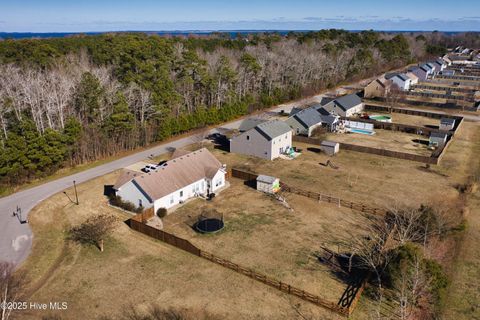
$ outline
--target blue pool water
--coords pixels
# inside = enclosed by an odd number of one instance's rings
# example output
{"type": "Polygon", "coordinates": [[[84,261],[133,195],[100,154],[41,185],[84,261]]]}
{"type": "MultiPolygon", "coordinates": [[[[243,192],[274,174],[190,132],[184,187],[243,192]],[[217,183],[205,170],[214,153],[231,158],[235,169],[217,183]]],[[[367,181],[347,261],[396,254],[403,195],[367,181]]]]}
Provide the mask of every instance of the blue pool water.
{"type": "Polygon", "coordinates": [[[375,133],[375,132],[367,130],[359,129],[351,129],[350,131],[354,133],[364,134],[369,135],[374,135],[375,133]]]}

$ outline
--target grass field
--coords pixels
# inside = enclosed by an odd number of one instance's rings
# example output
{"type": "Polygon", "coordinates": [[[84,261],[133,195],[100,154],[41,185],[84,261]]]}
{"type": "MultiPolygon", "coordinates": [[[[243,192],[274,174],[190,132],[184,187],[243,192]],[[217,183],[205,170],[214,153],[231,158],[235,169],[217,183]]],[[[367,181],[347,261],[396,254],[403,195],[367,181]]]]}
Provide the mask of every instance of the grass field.
{"type": "Polygon", "coordinates": [[[366,219],[359,213],[346,208],[340,208],[333,204],[319,203],[314,200],[291,194],[283,194],[294,211],[290,211],[274,198],[243,185],[243,181],[232,179],[231,186],[220,194],[210,203],[200,199],[190,202],[172,213],[164,220],[164,230],[189,240],[200,248],[241,265],[271,276],[280,281],[285,282],[336,303],[346,287],[346,283],[338,279],[328,268],[317,261],[314,255],[322,245],[336,251],[339,244],[351,236],[361,236],[361,229],[355,227],[366,223],[366,219]],[[214,208],[223,215],[226,226],[221,232],[211,235],[203,235],[193,230],[193,224],[204,210],[214,208]]]}
{"type": "MultiPolygon", "coordinates": [[[[31,212],[29,219],[34,235],[32,253],[19,271],[29,279],[29,302],[68,301],[68,310],[56,312],[65,319],[98,318],[103,315],[119,316],[130,305],[143,310],[153,303],[166,307],[186,308],[194,312],[203,310],[222,319],[339,319],[336,315],[238,274],[132,231],[123,222],[129,215],[108,206],[103,195],[103,186],[113,184],[119,172],[78,185],[80,205],[75,207],[63,194],[58,194],[41,203],[31,212]],[[105,252],[101,253],[93,246],[84,247],[66,240],[69,228],[98,213],[111,213],[119,218],[118,227],[105,243],[105,252]]],[[[227,230],[212,236],[198,236],[181,220],[202,203],[195,200],[167,217],[168,227],[216,254],[292,282],[296,285],[327,297],[334,297],[343,284],[311,259],[311,253],[324,243],[332,245],[347,232],[356,232],[350,224],[361,221],[357,215],[348,210],[294,196],[286,196],[295,210],[292,214],[270,198],[242,185],[237,181],[232,181],[232,187],[216,197],[213,204],[226,215],[227,230]]],[[[304,151],[298,159],[268,161],[227,153],[209,146],[222,163],[244,169],[280,177],[282,181],[297,187],[387,207],[399,202],[414,206],[433,201],[453,201],[460,195],[455,186],[478,174],[478,155],[480,151],[480,126],[466,121],[457,133],[440,165],[426,169],[419,163],[347,151],[342,151],[332,159],[305,144],[295,144],[304,151]],[[330,158],[339,169],[322,166],[330,158]]],[[[449,268],[452,278],[445,309],[445,319],[475,319],[478,315],[479,275],[480,250],[477,243],[480,238],[479,198],[477,193],[470,196],[467,203],[470,210],[467,220],[468,227],[459,250],[457,263],[449,268]]],[[[367,300],[362,298],[353,319],[368,319],[367,300]]],[[[48,310],[21,314],[21,319],[37,319],[49,314],[48,310]]]]}
{"type": "Polygon", "coordinates": [[[35,234],[32,253],[19,271],[26,274],[29,280],[28,290],[31,294],[27,300],[40,302],[59,301],[68,301],[68,308],[65,312],[31,311],[19,315],[23,319],[37,319],[49,315],[57,315],[65,319],[96,319],[104,315],[119,317],[130,305],[143,310],[153,303],[166,308],[186,308],[194,313],[204,311],[221,319],[276,319],[280,318],[301,319],[299,314],[314,319],[339,319],[336,315],[294,297],[290,296],[222,267],[174,248],[130,230],[123,222],[129,215],[107,205],[102,186],[114,182],[118,173],[113,173],[78,186],[80,206],[72,205],[61,193],[43,202],[31,212],[30,223],[35,234]],[[103,253],[93,246],[84,247],[66,240],[68,227],[78,224],[88,217],[101,213],[109,213],[118,217],[119,224],[112,236],[107,239],[103,253]]]}
{"type": "Polygon", "coordinates": [[[428,142],[428,138],[413,134],[396,131],[378,129],[374,129],[375,133],[374,135],[368,135],[356,133],[330,133],[325,135],[325,139],[342,143],[354,144],[357,145],[376,148],[421,155],[429,156],[432,151],[427,149],[428,142]]]}

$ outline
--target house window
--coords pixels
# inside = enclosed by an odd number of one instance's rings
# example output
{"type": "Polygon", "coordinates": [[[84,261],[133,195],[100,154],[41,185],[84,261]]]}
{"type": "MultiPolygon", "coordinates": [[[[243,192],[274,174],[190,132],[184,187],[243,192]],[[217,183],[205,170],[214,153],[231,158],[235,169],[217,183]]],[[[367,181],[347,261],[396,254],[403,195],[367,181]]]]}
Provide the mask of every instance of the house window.
{"type": "Polygon", "coordinates": [[[248,134],[246,137],[246,140],[250,140],[250,138],[248,134]]]}
{"type": "Polygon", "coordinates": [[[172,194],[170,198],[170,204],[173,204],[174,202],[174,195],[172,194]]]}
{"type": "Polygon", "coordinates": [[[143,207],[142,200],[140,199],[138,200],[139,204],[138,206],[141,207],[143,207]]]}
{"type": "Polygon", "coordinates": [[[180,193],[180,197],[183,197],[183,190],[181,190],[180,193]]]}
{"type": "Polygon", "coordinates": [[[285,137],[286,140],[288,138],[288,134],[286,134],[285,137]]]}

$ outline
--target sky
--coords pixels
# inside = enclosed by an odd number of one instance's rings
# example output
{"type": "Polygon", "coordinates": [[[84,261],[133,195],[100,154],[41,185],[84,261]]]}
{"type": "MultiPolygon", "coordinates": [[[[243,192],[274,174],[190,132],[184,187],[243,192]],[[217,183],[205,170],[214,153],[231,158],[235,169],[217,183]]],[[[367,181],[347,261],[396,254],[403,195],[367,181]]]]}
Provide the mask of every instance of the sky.
{"type": "Polygon", "coordinates": [[[480,0],[397,0],[296,0],[292,1],[276,0],[222,0],[178,0],[172,1],[154,0],[0,0],[0,32],[83,32],[106,31],[157,31],[190,30],[314,30],[329,28],[340,28],[352,30],[372,29],[377,30],[401,30],[480,31],[480,0]]]}

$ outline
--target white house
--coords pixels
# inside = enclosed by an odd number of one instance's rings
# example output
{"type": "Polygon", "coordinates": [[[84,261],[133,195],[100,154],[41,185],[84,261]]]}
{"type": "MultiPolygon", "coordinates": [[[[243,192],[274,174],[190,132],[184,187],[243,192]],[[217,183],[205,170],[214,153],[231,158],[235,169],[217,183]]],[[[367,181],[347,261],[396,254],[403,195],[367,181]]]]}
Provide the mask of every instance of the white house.
{"type": "Polygon", "coordinates": [[[403,73],[399,73],[401,74],[397,74],[391,78],[391,80],[400,90],[405,91],[409,90],[412,83],[412,79],[405,74],[403,73]]]}
{"type": "Polygon", "coordinates": [[[273,120],[259,124],[253,128],[240,134],[235,136],[230,139],[230,152],[254,156],[270,160],[272,160],[289,151],[292,146],[292,130],[288,124],[279,120],[273,120]]]}
{"type": "Polygon", "coordinates": [[[433,63],[437,68],[436,72],[437,74],[441,72],[445,69],[447,65],[443,60],[443,59],[438,58],[440,59],[435,60],[433,63]]]}
{"type": "Polygon", "coordinates": [[[418,84],[419,81],[419,77],[415,74],[412,72],[407,72],[406,74],[411,80],[411,85],[415,85],[418,84]]]}
{"type": "Polygon", "coordinates": [[[360,97],[355,94],[350,94],[338,98],[324,105],[323,108],[331,114],[346,117],[350,117],[356,114],[361,113],[364,109],[364,105],[360,97]]]}
{"type": "Polygon", "coordinates": [[[225,186],[225,180],[226,168],[205,148],[171,159],[152,172],[141,174],[125,170],[119,178],[114,186],[117,196],[120,196],[124,201],[128,201],[139,207],[149,208],[153,206],[156,213],[159,208],[164,208],[168,209],[174,206],[182,203],[188,199],[198,196],[205,196],[211,193],[218,192],[218,190],[225,186]]]}

